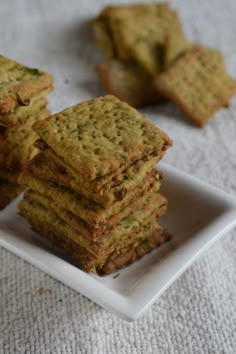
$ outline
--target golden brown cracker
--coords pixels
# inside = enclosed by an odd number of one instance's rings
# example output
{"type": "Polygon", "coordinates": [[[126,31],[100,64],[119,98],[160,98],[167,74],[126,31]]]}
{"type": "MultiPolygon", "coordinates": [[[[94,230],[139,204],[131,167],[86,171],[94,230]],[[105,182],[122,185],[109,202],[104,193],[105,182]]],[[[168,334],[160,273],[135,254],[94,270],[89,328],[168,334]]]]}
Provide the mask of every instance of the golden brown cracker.
{"type": "Polygon", "coordinates": [[[168,3],[160,3],[158,4],[152,3],[144,4],[117,6],[109,6],[103,11],[102,15],[108,19],[113,39],[117,48],[118,54],[118,58],[125,59],[130,59],[135,61],[141,65],[146,71],[152,75],[156,75],[164,69],[164,63],[165,41],[168,36],[176,32],[179,32],[179,38],[183,43],[182,48],[186,41],[177,13],[169,7],[168,3]]]}
{"type": "Polygon", "coordinates": [[[41,152],[34,157],[28,164],[28,171],[38,177],[44,180],[55,183],[70,189],[79,194],[81,194],[87,198],[105,207],[108,207],[117,200],[121,200],[126,197],[134,191],[153,170],[157,161],[156,156],[147,161],[142,160],[134,164],[124,171],[116,176],[96,192],[91,184],[92,183],[80,183],[80,181],[75,179],[63,166],[59,164],[53,159],[48,158],[47,154],[41,152]]]}
{"type": "Polygon", "coordinates": [[[156,180],[154,173],[147,177],[142,185],[138,188],[136,188],[131,198],[129,194],[129,198],[125,198],[112,204],[109,208],[105,208],[92,201],[85,198],[81,195],[72,192],[62,187],[60,187],[55,184],[44,181],[27,172],[23,172],[18,179],[18,183],[28,186],[39,193],[44,195],[54,200],[56,204],[60,205],[61,207],[65,207],[74,214],[78,216],[96,229],[97,228],[106,228],[110,223],[113,225],[120,221],[123,217],[127,216],[132,209],[133,202],[146,191],[152,188],[158,191],[160,187],[160,182],[156,180]]]}
{"type": "Polygon", "coordinates": [[[171,144],[170,138],[162,131],[149,121],[149,120],[127,104],[112,96],[109,95],[88,101],[67,109],[46,119],[36,122],[33,127],[36,132],[58,155],[64,159],[66,163],[75,169],[81,180],[93,180],[122,168],[124,169],[136,161],[152,154],[156,156],[167,149],[171,144]]]}
{"type": "Polygon", "coordinates": [[[155,83],[158,90],[160,92],[178,105],[188,117],[197,125],[203,127],[212,116],[219,108],[228,106],[230,97],[236,93],[236,82],[230,77],[226,71],[222,54],[218,51],[207,48],[196,46],[196,47],[182,55],[166,72],[157,77],[155,83]]]}
{"type": "MultiPolygon", "coordinates": [[[[128,233],[131,237],[127,237],[123,242],[118,240],[112,249],[112,247],[108,247],[104,253],[98,254],[82,246],[78,241],[79,237],[78,233],[76,233],[62,220],[56,216],[56,214],[37,203],[25,199],[20,201],[19,206],[20,214],[26,218],[30,223],[34,230],[38,232],[57,247],[62,249],[70,257],[85,270],[89,272],[98,270],[101,273],[107,273],[111,270],[112,264],[116,264],[116,269],[118,265],[117,258],[118,255],[124,255],[132,249],[137,249],[138,246],[142,245],[142,251],[144,246],[146,250],[148,245],[152,245],[152,249],[160,243],[157,240],[158,234],[163,235],[163,229],[154,223],[149,223],[145,224],[146,228],[142,226],[132,235],[128,233]]],[[[139,248],[139,252],[134,252],[140,256],[144,254],[139,248]]],[[[119,258],[119,265],[122,266],[128,262],[122,262],[119,258]]]]}
{"type": "Polygon", "coordinates": [[[12,171],[19,171],[23,169],[26,165],[29,160],[37,153],[37,148],[35,148],[33,144],[37,138],[37,134],[32,130],[32,124],[38,119],[44,119],[49,115],[49,111],[47,109],[43,109],[34,116],[29,117],[25,123],[18,126],[13,127],[6,130],[4,136],[0,141],[0,167],[7,170],[12,171]]]}
{"type": "Polygon", "coordinates": [[[11,113],[16,107],[21,106],[26,106],[30,104],[31,99],[42,91],[48,89],[52,88],[53,81],[52,77],[48,74],[37,69],[29,68],[3,56],[0,56],[0,115],[11,113]]]}
{"type": "Polygon", "coordinates": [[[96,44],[100,49],[108,58],[112,58],[115,57],[115,49],[111,31],[109,27],[109,23],[106,17],[102,16],[98,16],[100,17],[96,18],[90,22],[90,24],[93,30],[93,38],[96,44]]]}

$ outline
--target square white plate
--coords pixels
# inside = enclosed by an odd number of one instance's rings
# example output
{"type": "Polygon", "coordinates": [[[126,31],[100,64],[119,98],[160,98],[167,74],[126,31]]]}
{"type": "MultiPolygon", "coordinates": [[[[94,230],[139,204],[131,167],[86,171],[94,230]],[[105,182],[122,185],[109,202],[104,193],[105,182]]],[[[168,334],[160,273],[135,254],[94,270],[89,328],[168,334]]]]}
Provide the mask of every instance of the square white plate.
{"type": "Polygon", "coordinates": [[[0,213],[0,245],[26,260],[90,299],[104,308],[128,320],[134,320],[146,311],[149,306],[160,297],[163,293],[183,271],[187,269],[200,254],[217,239],[236,225],[236,201],[227,194],[176,169],[164,164],[157,165],[164,173],[164,180],[162,190],[163,194],[168,198],[169,204],[167,215],[159,222],[175,236],[172,240],[160,248],[152,252],[136,263],[111,275],[103,277],[85,273],[65,260],[65,258],[37,236],[30,228],[26,221],[17,214],[16,202],[10,205],[0,213]]]}

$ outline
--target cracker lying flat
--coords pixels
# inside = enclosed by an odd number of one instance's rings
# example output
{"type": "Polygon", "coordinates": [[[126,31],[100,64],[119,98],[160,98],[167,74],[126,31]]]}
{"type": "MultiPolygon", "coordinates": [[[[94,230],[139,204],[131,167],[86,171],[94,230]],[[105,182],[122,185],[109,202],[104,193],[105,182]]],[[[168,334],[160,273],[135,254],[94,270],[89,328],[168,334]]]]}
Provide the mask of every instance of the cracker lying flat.
{"type": "Polygon", "coordinates": [[[125,217],[119,221],[118,225],[114,228],[107,228],[106,232],[100,233],[99,229],[97,232],[96,237],[92,238],[85,229],[81,225],[77,216],[55,202],[54,200],[32,190],[28,190],[23,197],[29,200],[42,204],[46,208],[52,210],[55,214],[66,222],[72,228],[84,236],[88,240],[93,240],[96,244],[100,244],[103,246],[107,246],[107,241],[115,235],[117,234],[117,227],[121,227],[127,231],[132,229],[133,225],[140,226],[145,222],[143,221],[147,219],[151,216],[156,219],[158,217],[162,216],[166,212],[167,206],[167,200],[160,193],[156,192],[150,191],[143,195],[138,203],[134,203],[136,204],[132,211],[125,217]]]}
{"type": "Polygon", "coordinates": [[[96,71],[105,89],[106,93],[111,94],[117,97],[121,100],[129,104],[134,107],[139,107],[156,102],[157,102],[159,97],[155,88],[154,87],[152,77],[147,73],[138,65],[133,62],[116,60],[110,60],[102,63],[97,66],[96,71]]]}
{"type": "Polygon", "coordinates": [[[47,117],[50,113],[47,109],[43,109],[43,110],[34,116],[30,116],[25,124],[24,124],[6,129],[4,134],[1,138],[0,143],[0,164],[1,168],[3,168],[14,171],[18,170],[22,170],[29,160],[37,153],[37,149],[33,145],[37,138],[37,134],[32,130],[32,124],[38,119],[43,119],[47,117]]]}
{"type": "Polygon", "coordinates": [[[80,174],[71,166],[65,162],[65,160],[57,155],[42,139],[38,139],[34,145],[44,153],[46,159],[50,161],[54,161],[61,169],[65,171],[71,176],[75,179],[77,184],[86,191],[90,190],[91,193],[103,193],[103,191],[106,187],[107,184],[112,186],[117,184],[117,182],[121,182],[128,179],[134,179],[133,172],[138,173],[140,167],[144,164],[142,170],[146,170],[146,165],[148,172],[151,163],[155,160],[155,163],[159,161],[163,156],[165,152],[165,149],[161,150],[158,154],[154,153],[146,156],[142,159],[136,161],[126,168],[122,167],[115,171],[105,175],[97,178],[91,181],[81,180],[80,174]]]}
{"type": "Polygon", "coordinates": [[[100,275],[109,274],[114,272],[121,268],[133,263],[153,250],[171,239],[171,235],[167,232],[160,226],[157,224],[154,230],[150,230],[148,237],[139,240],[135,247],[131,246],[116,250],[111,254],[102,267],[97,270],[100,275]]]}
{"type": "MultiPolygon", "coordinates": [[[[136,233],[127,232],[128,237],[122,242],[119,239],[115,241],[114,247],[108,247],[104,253],[99,256],[95,253],[93,253],[81,245],[78,241],[79,237],[78,233],[74,232],[64,221],[57,217],[54,213],[37,203],[25,199],[19,202],[19,206],[21,215],[27,218],[34,230],[38,232],[45,237],[55,245],[65,251],[67,255],[73,259],[81,267],[88,272],[99,270],[104,273],[108,273],[111,268],[114,270],[114,266],[110,266],[116,264],[118,267],[117,256],[124,254],[132,249],[136,249],[141,245],[143,246],[148,244],[153,246],[148,248],[150,250],[154,248],[154,243],[157,247],[161,242],[157,242],[158,235],[163,236],[164,230],[159,226],[154,223],[148,223],[144,226],[136,227],[134,224],[133,228],[137,229],[136,233]],[[155,233],[155,238],[153,237],[155,233]]],[[[126,261],[122,263],[120,258],[119,264],[121,266],[127,264],[127,257],[125,257],[126,261]]],[[[135,252],[135,254],[143,255],[145,253],[141,252],[135,252]]],[[[133,261],[138,257],[132,257],[133,261]]],[[[130,256],[128,259],[131,260],[130,256]]]]}
{"type": "Polygon", "coordinates": [[[18,63],[3,56],[0,56],[0,114],[8,114],[13,111],[16,107],[21,106],[26,106],[30,104],[31,99],[42,91],[46,89],[52,89],[53,79],[49,74],[42,72],[37,69],[29,68],[18,63]]]}
{"type": "Polygon", "coordinates": [[[30,223],[34,223],[35,220],[44,226],[44,223],[53,224],[52,229],[56,228],[59,234],[63,235],[64,238],[73,241],[77,245],[83,247],[85,253],[92,255],[98,262],[107,257],[113,250],[117,248],[117,245],[128,245],[134,242],[136,238],[141,236],[140,229],[143,232],[151,227],[155,224],[155,220],[154,216],[144,219],[145,223],[140,224],[133,219],[128,228],[126,226],[119,224],[106,238],[102,238],[99,242],[92,242],[81,234],[80,232],[76,231],[67,223],[61,218],[51,209],[46,208],[45,206],[37,201],[27,197],[20,201],[18,205],[21,215],[26,217],[30,223]]]}
{"type": "Polygon", "coordinates": [[[217,51],[198,46],[181,56],[167,71],[156,78],[155,84],[159,92],[175,102],[192,121],[200,127],[204,126],[211,117],[219,108],[228,106],[230,97],[236,93],[236,82],[227,74],[221,53],[217,51]]]}
{"type": "Polygon", "coordinates": [[[160,182],[156,180],[155,175],[151,174],[144,180],[142,185],[134,190],[133,194],[123,199],[112,204],[109,208],[105,208],[92,201],[87,199],[82,196],[57,185],[42,180],[27,172],[23,172],[18,179],[18,183],[28,186],[39,193],[44,195],[54,200],[56,204],[64,208],[66,206],[67,209],[91,225],[95,228],[100,228],[102,227],[107,228],[111,224],[115,224],[131,212],[134,204],[133,202],[143,193],[151,188],[158,191],[160,187],[160,182]]]}
{"type": "Polygon", "coordinates": [[[41,179],[63,186],[72,190],[79,194],[81,194],[86,197],[105,207],[109,206],[117,200],[122,200],[128,194],[132,194],[134,189],[138,187],[143,181],[153,170],[157,161],[156,157],[149,159],[151,160],[145,161],[141,160],[131,166],[122,173],[114,177],[111,181],[107,183],[97,192],[92,189],[90,183],[80,183],[67,172],[65,168],[52,159],[47,158],[47,155],[41,152],[32,159],[28,165],[28,171],[41,179]]]}
{"type": "Polygon", "coordinates": [[[162,71],[164,67],[163,57],[165,49],[165,42],[167,37],[177,32],[183,44],[177,47],[182,50],[187,42],[183,33],[179,19],[176,12],[171,9],[167,3],[151,4],[147,4],[116,6],[109,6],[102,11],[102,16],[107,18],[112,35],[118,54],[118,58],[125,59],[132,59],[138,63],[148,72],[152,75],[155,75],[162,71]]]}
{"type": "Polygon", "coordinates": [[[4,208],[18,196],[24,189],[25,188],[16,184],[10,183],[2,179],[0,179],[0,210],[2,210],[4,208]]]}
{"type": "Polygon", "coordinates": [[[73,166],[81,180],[93,180],[122,168],[124,169],[136,161],[143,158],[148,155],[158,155],[161,151],[165,151],[171,144],[170,138],[163,132],[134,109],[125,103],[112,96],[105,96],[88,101],[67,109],[44,120],[36,122],[33,127],[40,137],[61,157],[71,166],[73,166]]]}

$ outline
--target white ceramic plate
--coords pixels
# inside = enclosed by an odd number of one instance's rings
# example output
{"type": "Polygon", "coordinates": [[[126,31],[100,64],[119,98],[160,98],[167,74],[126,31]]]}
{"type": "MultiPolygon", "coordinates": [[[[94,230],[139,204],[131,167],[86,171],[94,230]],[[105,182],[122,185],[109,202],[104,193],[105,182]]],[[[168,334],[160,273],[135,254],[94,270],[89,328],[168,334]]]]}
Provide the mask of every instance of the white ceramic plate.
{"type": "Polygon", "coordinates": [[[152,303],[158,299],[161,295],[193,262],[201,253],[217,239],[236,225],[236,201],[223,192],[176,169],[164,164],[158,164],[159,168],[164,172],[164,179],[162,191],[169,201],[168,214],[159,222],[168,229],[174,236],[172,240],[160,248],[152,252],[136,263],[111,275],[103,277],[85,273],[65,260],[63,256],[57,252],[33,233],[25,220],[17,215],[16,202],[10,205],[0,213],[0,245],[26,260],[90,299],[104,308],[128,320],[134,320],[145,312],[152,303]]]}

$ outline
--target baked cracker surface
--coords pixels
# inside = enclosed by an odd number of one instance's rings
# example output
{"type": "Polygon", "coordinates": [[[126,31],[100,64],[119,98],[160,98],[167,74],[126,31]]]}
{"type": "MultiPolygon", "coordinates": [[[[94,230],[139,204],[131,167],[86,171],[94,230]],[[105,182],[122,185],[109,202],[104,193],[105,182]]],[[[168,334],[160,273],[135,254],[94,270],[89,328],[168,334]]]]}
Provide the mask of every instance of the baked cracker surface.
{"type": "Polygon", "coordinates": [[[158,155],[160,151],[164,151],[171,145],[171,141],[169,137],[146,118],[127,104],[112,96],[107,95],[103,97],[98,98],[88,101],[67,109],[44,120],[36,122],[33,127],[40,137],[61,157],[71,166],[76,170],[81,180],[92,180],[115,171],[122,167],[124,169],[137,160],[143,158],[147,155],[154,154],[158,155]]]}
{"type": "Polygon", "coordinates": [[[133,59],[143,67],[146,71],[152,75],[155,75],[162,71],[164,66],[163,57],[165,49],[165,42],[166,38],[169,34],[173,34],[177,31],[181,36],[180,38],[184,44],[186,41],[177,13],[169,7],[168,3],[161,3],[157,4],[153,3],[147,4],[132,5],[116,6],[109,6],[105,8],[102,14],[108,18],[112,34],[118,53],[118,58],[125,59],[133,59]]]}
{"type": "Polygon", "coordinates": [[[228,74],[225,68],[224,61],[222,55],[219,51],[197,46],[190,51],[182,55],[168,70],[157,77],[155,83],[158,90],[160,92],[178,105],[186,115],[190,119],[197,125],[201,127],[205,125],[212,116],[219,108],[229,106],[230,97],[236,93],[236,82],[228,74]]]}
{"type": "Polygon", "coordinates": [[[47,73],[41,71],[37,69],[30,68],[23,65],[5,57],[1,55],[0,58],[0,114],[8,114],[13,111],[16,107],[21,106],[26,106],[30,104],[31,99],[42,91],[46,89],[52,88],[53,81],[52,76],[47,73]]]}

